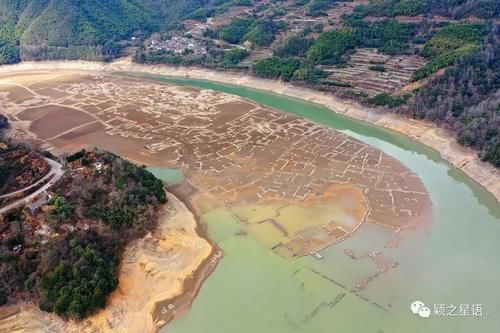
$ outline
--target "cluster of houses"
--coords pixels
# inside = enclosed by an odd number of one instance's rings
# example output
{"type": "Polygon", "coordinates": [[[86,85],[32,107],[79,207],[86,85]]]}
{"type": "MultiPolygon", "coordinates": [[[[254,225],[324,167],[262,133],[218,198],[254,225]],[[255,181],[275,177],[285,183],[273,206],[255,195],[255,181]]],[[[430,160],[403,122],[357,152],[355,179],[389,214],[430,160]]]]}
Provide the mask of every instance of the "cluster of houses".
{"type": "Polygon", "coordinates": [[[166,51],[171,52],[175,54],[183,54],[187,52],[190,52],[194,54],[201,55],[207,54],[207,48],[199,41],[193,38],[182,37],[178,36],[174,36],[167,40],[159,40],[153,39],[150,44],[149,48],[152,49],[166,51]]]}

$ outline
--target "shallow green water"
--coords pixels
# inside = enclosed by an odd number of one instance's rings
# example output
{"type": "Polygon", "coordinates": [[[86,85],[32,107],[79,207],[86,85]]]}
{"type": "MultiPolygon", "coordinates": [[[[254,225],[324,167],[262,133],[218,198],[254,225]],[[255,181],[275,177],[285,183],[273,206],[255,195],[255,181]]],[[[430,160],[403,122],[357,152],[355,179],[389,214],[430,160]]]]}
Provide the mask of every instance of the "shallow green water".
{"type": "Polygon", "coordinates": [[[184,175],[181,169],[176,169],[160,167],[148,167],[147,170],[151,172],[154,176],[160,179],[170,185],[181,183],[184,179],[184,175]]]}
{"type": "Polygon", "coordinates": [[[208,226],[210,235],[226,253],[217,269],[204,284],[190,311],[184,316],[162,329],[162,333],[188,333],[251,332],[268,333],[305,332],[309,333],[336,332],[350,333],[413,332],[468,332],[495,333],[500,331],[500,206],[490,194],[460,171],[440,159],[438,153],[399,134],[335,114],[321,106],[295,99],[255,90],[203,81],[142,75],[143,77],[232,93],[290,113],[296,114],[344,132],[382,150],[400,160],[420,176],[428,190],[433,204],[433,221],[426,228],[404,233],[399,247],[388,249],[382,247],[390,236],[385,229],[372,225],[364,225],[353,237],[322,252],[323,260],[307,257],[296,260],[285,260],[265,248],[249,236],[241,235],[239,223],[229,211],[222,209],[210,212],[202,217],[208,226]],[[433,310],[433,304],[483,304],[483,317],[435,317],[424,319],[411,314],[409,304],[416,300],[422,301],[433,310]],[[347,247],[359,257],[377,249],[399,263],[398,267],[374,279],[365,290],[356,294],[351,292],[355,282],[378,271],[376,266],[369,258],[354,260],[343,253],[347,247]]]}

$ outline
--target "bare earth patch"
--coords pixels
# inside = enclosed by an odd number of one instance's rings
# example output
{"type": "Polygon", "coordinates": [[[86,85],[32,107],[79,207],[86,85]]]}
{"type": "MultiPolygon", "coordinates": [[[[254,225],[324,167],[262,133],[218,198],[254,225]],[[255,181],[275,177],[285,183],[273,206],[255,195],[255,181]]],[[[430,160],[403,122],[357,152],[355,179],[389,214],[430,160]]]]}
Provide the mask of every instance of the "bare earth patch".
{"type": "MultiPolygon", "coordinates": [[[[40,140],[56,154],[96,146],[116,153],[138,163],[183,169],[187,181],[171,189],[199,215],[220,207],[228,209],[241,222],[244,232],[285,258],[316,254],[323,249],[350,236],[364,223],[373,223],[389,229],[396,236],[401,230],[415,227],[429,218],[430,200],[421,180],[399,161],[370,146],[339,132],[298,117],[261,106],[233,95],[118,76],[75,71],[58,71],[40,81],[40,76],[29,73],[13,77],[0,75],[0,91],[6,86],[28,89],[31,77],[38,82],[31,98],[20,102],[9,94],[0,94],[0,104],[11,119],[17,135],[40,140]],[[52,90],[50,99],[45,94],[42,81],[52,90]]],[[[145,327],[145,331],[170,320],[187,309],[201,280],[191,280],[190,276],[205,276],[211,270],[202,259],[210,255],[216,261],[220,253],[207,252],[189,262],[189,270],[169,269],[178,258],[190,253],[193,243],[163,253],[164,263],[159,268],[148,260],[145,265],[127,266],[129,261],[140,262],[136,252],[127,252],[124,268],[128,270],[119,289],[106,310],[87,321],[92,328],[123,324],[112,320],[113,313],[137,314],[137,327],[145,327]],[[189,286],[193,292],[159,292],[156,288],[174,288],[171,284],[189,286]],[[114,306],[128,297],[138,298],[128,307],[114,306]],[[151,295],[146,306],[137,291],[151,295]],[[156,272],[148,277],[149,268],[156,272]],[[148,278],[161,278],[151,283],[148,278]]],[[[158,249],[168,238],[143,242],[158,249]]],[[[175,234],[176,241],[182,242],[184,236],[175,234]]]]}
{"type": "MultiPolygon", "coordinates": [[[[1,101],[10,115],[29,124],[27,129],[32,135],[45,140],[60,152],[95,146],[110,150],[142,163],[183,169],[201,199],[211,197],[221,206],[229,207],[260,204],[266,200],[304,207],[308,201],[317,200],[336,208],[327,221],[321,218],[298,224],[282,243],[295,255],[308,255],[347,237],[364,222],[375,223],[397,231],[406,227],[423,212],[430,202],[422,182],[400,162],[361,142],[338,132],[292,115],[276,111],[232,95],[129,78],[65,71],[30,85],[26,75],[6,78],[0,76],[0,83],[18,84],[20,90],[26,85],[42,90],[45,85],[58,92],[50,100],[34,98],[29,107],[4,95],[1,101]],[[58,104],[62,99],[73,106],[69,107],[58,104]],[[344,196],[351,200],[341,200],[344,196]]],[[[280,229],[279,222],[270,225],[280,229]]]]}
{"type": "Polygon", "coordinates": [[[90,116],[82,112],[67,107],[55,105],[47,105],[39,107],[26,109],[18,114],[19,119],[31,121],[30,130],[40,138],[45,139],[55,136],[61,133],[96,120],[90,116]]]}

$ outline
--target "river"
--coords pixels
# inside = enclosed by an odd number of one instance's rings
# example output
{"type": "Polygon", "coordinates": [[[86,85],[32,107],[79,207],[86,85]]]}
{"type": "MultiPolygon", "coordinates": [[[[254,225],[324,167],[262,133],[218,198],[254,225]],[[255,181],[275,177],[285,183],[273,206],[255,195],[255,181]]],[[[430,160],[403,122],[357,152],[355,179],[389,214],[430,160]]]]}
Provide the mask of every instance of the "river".
{"type": "Polygon", "coordinates": [[[162,329],[161,333],[209,333],[230,332],[291,333],[296,332],[319,333],[342,332],[346,333],[435,332],[498,332],[500,328],[500,259],[500,205],[492,195],[464,174],[441,159],[438,153],[400,134],[336,114],[321,106],[300,100],[257,90],[205,81],[174,78],[144,74],[132,74],[145,78],[225,92],[241,96],[273,108],[298,115],[338,130],[378,148],[401,161],[419,176],[425,184],[433,204],[432,222],[414,231],[403,232],[398,247],[388,248],[382,247],[391,236],[386,229],[365,223],[352,237],[321,252],[323,259],[319,260],[310,256],[297,259],[284,259],[268,249],[251,237],[239,234],[241,228],[231,212],[223,208],[212,211],[202,216],[202,220],[207,224],[210,237],[223,249],[225,255],[215,271],[203,285],[189,312],[162,329]],[[374,250],[380,250],[399,265],[387,273],[376,276],[377,266],[366,256],[374,250]],[[410,312],[410,304],[417,300],[422,301],[432,312],[430,318],[422,318],[410,312]],[[370,275],[375,276],[367,288],[353,293],[352,281],[370,275]],[[345,254],[345,249],[351,250],[359,259],[353,259],[345,254]],[[434,311],[445,306],[445,315],[437,316],[434,311]],[[475,316],[466,307],[477,306],[475,316]]]}

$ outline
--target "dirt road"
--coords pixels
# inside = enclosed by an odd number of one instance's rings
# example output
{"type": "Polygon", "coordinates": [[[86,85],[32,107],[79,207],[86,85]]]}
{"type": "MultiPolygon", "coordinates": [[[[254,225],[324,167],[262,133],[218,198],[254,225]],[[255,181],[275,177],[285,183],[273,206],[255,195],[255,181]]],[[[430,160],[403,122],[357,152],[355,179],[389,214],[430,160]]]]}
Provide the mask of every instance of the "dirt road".
{"type": "Polygon", "coordinates": [[[11,196],[20,193],[33,187],[43,182],[50,178],[48,182],[37,190],[29,195],[10,204],[4,207],[0,208],[0,215],[4,215],[10,211],[23,205],[29,204],[31,200],[32,200],[42,193],[48,189],[59,180],[64,173],[62,169],[62,165],[57,162],[47,158],[45,158],[51,169],[47,175],[37,182],[25,188],[15,192],[10,193],[1,197],[0,198],[11,196]]]}

